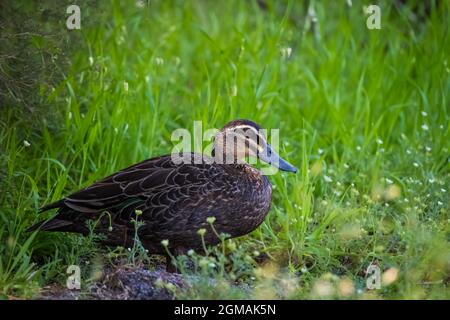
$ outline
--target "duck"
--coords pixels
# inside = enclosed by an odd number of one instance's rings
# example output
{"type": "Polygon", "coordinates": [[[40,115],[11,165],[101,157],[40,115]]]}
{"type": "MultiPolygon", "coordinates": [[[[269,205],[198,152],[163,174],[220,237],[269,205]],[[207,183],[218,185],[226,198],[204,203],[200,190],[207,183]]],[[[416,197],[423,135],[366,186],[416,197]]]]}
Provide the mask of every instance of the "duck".
{"type": "Polygon", "coordinates": [[[213,246],[222,241],[217,234],[224,234],[231,238],[243,236],[255,230],[264,220],[269,212],[272,200],[272,187],[268,177],[259,170],[246,162],[250,157],[258,159],[280,170],[295,173],[298,169],[279,156],[267,141],[267,138],[260,126],[251,120],[239,119],[227,123],[214,137],[211,156],[192,152],[178,152],[145,160],[121,170],[63,198],[41,208],[40,212],[57,209],[56,215],[51,218],[37,223],[30,227],[27,231],[45,231],[77,233],[85,236],[93,232],[99,235],[100,242],[107,246],[120,246],[130,249],[137,237],[149,254],[166,255],[166,267],[168,271],[174,271],[174,266],[169,257],[185,254],[190,250],[202,250],[203,244],[213,246]],[[136,231],[136,220],[142,222],[136,231]],[[204,233],[201,237],[198,231],[203,229],[204,233]],[[91,229],[89,222],[96,227],[91,229]]]}

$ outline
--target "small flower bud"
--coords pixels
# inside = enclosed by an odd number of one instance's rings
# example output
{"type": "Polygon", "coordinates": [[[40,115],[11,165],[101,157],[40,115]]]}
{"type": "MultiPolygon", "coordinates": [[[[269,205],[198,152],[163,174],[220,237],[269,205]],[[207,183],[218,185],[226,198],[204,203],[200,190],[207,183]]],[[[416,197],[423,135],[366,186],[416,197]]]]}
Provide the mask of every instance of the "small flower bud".
{"type": "Polygon", "coordinates": [[[201,266],[202,268],[207,266],[209,263],[207,259],[203,258],[199,261],[200,268],[201,266]]]}
{"type": "Polygon", "coordinates": [[[235,242],[229,241],[231,242],[228,242],[227,246],[230,251],[234,251],[236,250],[236,246],[235,242]]]}

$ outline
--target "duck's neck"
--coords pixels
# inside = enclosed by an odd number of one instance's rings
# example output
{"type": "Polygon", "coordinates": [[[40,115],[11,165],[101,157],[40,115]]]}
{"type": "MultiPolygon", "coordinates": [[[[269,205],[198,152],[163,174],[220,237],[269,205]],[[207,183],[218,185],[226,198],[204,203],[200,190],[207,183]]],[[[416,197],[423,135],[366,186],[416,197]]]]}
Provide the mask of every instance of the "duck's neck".
{"type": "Polygon", "coordinates": [[[216,164],[220,164],[239,165],[246,165],[246,161],[240,160],[239,159],[236,154],[230,154],[223,152],[215,152],[216,148],[212,148],[211,156],[216,164]]]}

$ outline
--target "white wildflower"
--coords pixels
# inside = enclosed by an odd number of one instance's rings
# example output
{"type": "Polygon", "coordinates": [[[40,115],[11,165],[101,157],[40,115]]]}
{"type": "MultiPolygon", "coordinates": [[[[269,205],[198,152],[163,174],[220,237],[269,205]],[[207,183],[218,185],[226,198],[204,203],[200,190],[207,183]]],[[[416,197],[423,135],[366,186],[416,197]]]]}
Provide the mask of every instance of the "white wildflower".
{"type": "Polygon", "coordinates": [[[284,48],[280,49],[281,56],[285,59],[291,58],[290,57],[292,52],[292,48],[288,47],[286,48],[284,48]]]}
{"type": "Polygon", "coordinates": [[[237,92],[238,90],[236,85],[233,85],[231,88],[231,95],[232,97],[236,97],[237,96],[237,92]]]}
{"type": "Polygon", "coordinates": [[[164,64],[164,60],[160,57],[156,57],[155,60],[154,59],[156,65],[160,66],[164,64]]]}

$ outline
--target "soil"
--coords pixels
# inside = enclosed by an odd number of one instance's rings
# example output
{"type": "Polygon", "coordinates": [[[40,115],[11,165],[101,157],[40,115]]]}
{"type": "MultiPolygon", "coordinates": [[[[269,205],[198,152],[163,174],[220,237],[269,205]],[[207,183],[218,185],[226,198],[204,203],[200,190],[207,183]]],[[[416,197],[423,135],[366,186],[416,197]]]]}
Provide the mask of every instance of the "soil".
{"type": "Polygon", "coordinates": [[[188,286],[182,275],[177,273],[170,273],[166,272],[164,267],[158,267],[154,270],[150,270],[143,267],[120,266],[113,269],[108,269],[104,270],[102,278],[86,289],[78,290],[71,290],[59,285],[52,285],[44,287],[37,299],[44,300],[147,300],[166,300],[174,298],[172,292],[160,283],[171,284],[177,288],[182,288],[188,286]]]}

